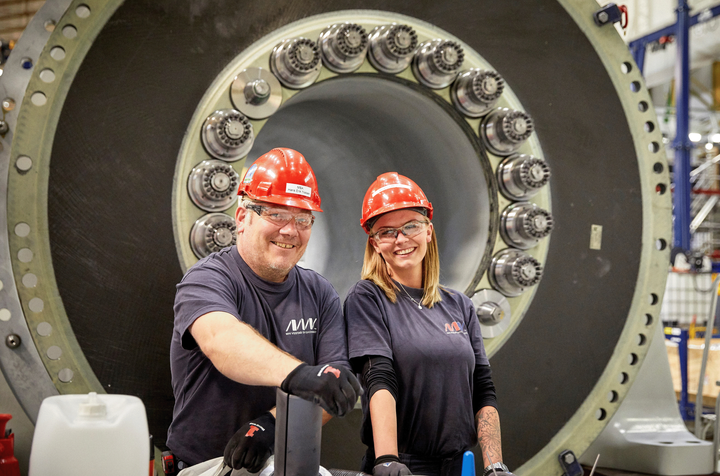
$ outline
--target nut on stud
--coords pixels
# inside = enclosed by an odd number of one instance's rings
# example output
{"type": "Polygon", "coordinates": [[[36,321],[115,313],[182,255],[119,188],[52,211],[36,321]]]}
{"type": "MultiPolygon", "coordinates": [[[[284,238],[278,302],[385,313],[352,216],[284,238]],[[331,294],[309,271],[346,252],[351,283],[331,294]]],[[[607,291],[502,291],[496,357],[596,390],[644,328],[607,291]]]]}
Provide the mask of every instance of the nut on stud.
{"type": "Polygon", "coordinates": [[[203,210],[211,212],[226,210],[237,200],[237,193],[239,182],[239,175],[230,164],[219,160],[211,159],[202,162],[194,167],[189,176],[188,183],[188,190],[190,197],[194,204],[203,210]]]}
{"type": "Polygon", "coordinates": [[[198,219],[193,226],[190,233],[190,241],[192,250],[198,258],[203,258],[211,253],[218,251],[226,247],[236,244],[236,229],[235,222],[233,218],[223,213],[210,213],[198,219]]]}
{"type": "Polygon", "coordinates": [[[551,173],[549,165],[544,160],[530,155],[522,154],[518,154],[506,158],[498,165],[497,174],[500,192],[507,198],[511,200],[526,200],[538,193],[539,190],[548,183],[551,173]]]}
{"type": "Polygon", "coordinates": [[[490,71],[479,69],[472,69],[460,73],[451,88],[451,97],[454,105],[460,112],[469,117],[480,117],[493,109],[504,91],[505,85],[504,80],[500,74],[494,71],[490,71]]]}
{"type": "Polygon", "coordinates": [[[406,69],[410,64],[414,53],[418,44],[417,34],[413,28],[408,25],[392,23],[392,24],[379,26],[372,30],[369,36],[369,41],[368,58],[373,67],[379,71],[392,74],[396,74],[406,69]]]}
{"type": "Polygon", "coordinates": [[[480,134],[485,144],[491,153],[501,156],[507,156],[517,151],[520,147],[530,136],[535,128],[532,120],[529,115],[521,111],[512,110],[507,108],[497,108],[486,116],[480,126],[480,134]]]}
{"type": "Polygon", "coordinates": [[[427,87],[434,89],[441,89],[450,85],[455,79],[464,61],[464,49],[456,42],[447,40],[435,39],[421,44],[412,62],[413,72],[416,78],[419,82],[427,87]]]}
{"type": "Polygon", "coordinates": [[[216,111],[207,118],[202,129],[202,141],[207,152],[213,157],[226,161],[236,161],[248,154],[254,141],[253,126],[243,114],[233,109],[223,109],[216,111]]]}
{"type": "Polygon", "coordinates": [[[540,281],[543,269],[540,263],[533,257],[522,251],[514,249],[507,249],[499,252],[493,257],[488,272],[488,277],[492,287],[501,293],[507,296],[518,296],[530,287],[534,286],[540,281]]]}
{"type": "Polygon", "coordinates": [[[318,41],[320,48],[323,64],[332,71],[339,73],[349,73],[360,67],[364,61],[366,56],[368,44],[368,35],[366,31],[362,26],[352,23],[342,23],[332,25],[321,32],[318,41]]]}
{"type": "Polygon", "coordinates": [[[543,238],[549,235],[553,228],[554,222],[552,215],[548,211],[528,202],[521,202],[510,205],[506,208],[501,215],[501,221],[500,232],[503,239],[508,245],[522,249],[528,249],[534,247],[543,238]]]}
{"type": "Polygon", "coordinates": [[[284,40],[273,49],[270,60],[271,71],[284,86],[293,89],[301,89],[310,86],[319,76],[321,65],[320,53],[317,44],[309,39],[302,37],[284,40]]]}

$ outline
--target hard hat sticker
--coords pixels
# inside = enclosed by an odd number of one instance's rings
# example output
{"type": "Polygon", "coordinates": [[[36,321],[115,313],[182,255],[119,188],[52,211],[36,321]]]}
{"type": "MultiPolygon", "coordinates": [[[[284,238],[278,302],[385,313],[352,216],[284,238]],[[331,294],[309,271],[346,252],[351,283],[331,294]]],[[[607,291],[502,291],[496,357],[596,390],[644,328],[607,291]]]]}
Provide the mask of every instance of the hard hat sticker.
{"type": "Polygon", "coordinates": [[[286,183],[286,193],[290,193],[304,196],[310,198],[311,196],[311,188],[303,185],[298,184],[286,183]]]}
{"type": "Polygon", "coordinates": [[[386,190],[394,188],[404,188],[409,190],[413,190],[412,189],[409,185],[403,184],[391,184],[384,186],[374,191],[373,191],[372,195],[373,197],[380,193],[381,193],[386,190]]]}
{"type": "Polygon", "coordinates": [[[254,174],[257,168],[257,164],[253,164],[247,172],[244,178],[243,183],[248,183],[251,181],[254,174]]]}

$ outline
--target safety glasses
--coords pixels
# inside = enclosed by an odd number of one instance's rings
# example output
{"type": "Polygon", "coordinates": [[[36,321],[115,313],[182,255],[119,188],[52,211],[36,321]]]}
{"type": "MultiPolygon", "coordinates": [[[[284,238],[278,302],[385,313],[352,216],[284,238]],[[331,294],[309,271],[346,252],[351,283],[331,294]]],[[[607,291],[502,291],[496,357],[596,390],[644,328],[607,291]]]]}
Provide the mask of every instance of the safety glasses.
{"type": "Polygon", "coordinates": [[[286,210],[268,207],[256,204],[246,203],[245,208],[253,211],[262,218],[278,226],[282,227],[289,223],[293,219],[298,230],[303,230],[311,228],[314,223],[315,217],[308,213],[294,214],[286,210]]]}
{"type": "Polygon", "coordinates": [[[387,227],[381,228],[370,235],[372,237],[377,241],[381,243],[393,243],[397,238],[399,233],[401,233],[406,237],[412,237],[417,235],[426,230],[430,222],[426,220],[422,221],[418,220],[413,220],[400,227],[395,228],[387,227]]]}

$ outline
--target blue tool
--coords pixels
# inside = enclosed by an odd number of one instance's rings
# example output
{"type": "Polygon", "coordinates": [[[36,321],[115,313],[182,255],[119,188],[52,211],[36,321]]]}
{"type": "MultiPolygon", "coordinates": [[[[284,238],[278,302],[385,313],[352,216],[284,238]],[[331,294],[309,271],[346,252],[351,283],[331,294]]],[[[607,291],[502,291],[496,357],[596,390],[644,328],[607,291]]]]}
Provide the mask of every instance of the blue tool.
{"type": "Polygon", "coordinates": [[[470,451],[466,451],[463,456],[462,469],[461,476],[475,476],[475,467],[474,454],[470,451]]]}

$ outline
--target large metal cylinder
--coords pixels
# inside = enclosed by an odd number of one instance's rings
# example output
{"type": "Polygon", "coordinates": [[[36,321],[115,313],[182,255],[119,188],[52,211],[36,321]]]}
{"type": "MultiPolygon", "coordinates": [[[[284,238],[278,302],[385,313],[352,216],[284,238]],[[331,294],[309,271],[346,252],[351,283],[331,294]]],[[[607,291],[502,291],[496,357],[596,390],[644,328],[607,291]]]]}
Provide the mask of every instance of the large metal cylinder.
{"type": "MultiPolygon", "coordinates": [[[[126,0],[57,0],[46,3],[19,42],[0,81],[1,93],[17,105],[3,111],[10,131],[0,139],[0,335],[20,345],[0,346],[0,367],[25,411],[34,420],[43,397],[58,393],[110,392],[138,395],[146,405],[152,434],[161,442],[173,411],[168,358],[175,284],[196,258],[189,231],[207,212],[194,205],[187,189],[191,169],[212,157],[203,147],[202,124],[214,111],[236,109],[252,123],[254,145],[246,157],[224,156],[226,148],[239,149],[240,128],[231,124],[207,144],[238,172],[273,146],[295,147],[306,156],[317,174],[325,213],[319,217],[304,262],[326,275],[342,295],[359,276],[365,236],[358,225],[362,193],[379,173],[394,170],[412,177],[435,205],[443,282],[468,295],[496,296],[487,272],[493,257],[510,248],[499,235],[500,215],[513,201],[528,200],[552,214],[553,231],[526,252],[542,265],[542,281],[486,309],[508,309],[486,340],[499,397],[505,462],[522,474],[558,474],[557,454],[567,448],[580,455],[610,419],[631,384],[657,324],[669,257],[670,219],[669,180],[658,127],[647,133],[644,124],[656,120],[637,68],[613,27],[593,24],[596,1],[553,0],[414,2],[395,0],[283,0],[269,3],[126,0]],[[533,119],[530,138],[520,122],[496,120],[492,142],[475,113],[459,107],[451,85],[437,90],[417,81],[409,60],[402,71],[378,72],[372,46],[384,51],[380,67],[388,69],[393,51],[412,57],[405,48],[433,40],[430,31],[463,48],[463,68],[497,71],[505,85],[497,106],[520,111],[533,119]],[[368,31],[368,57],[356,70],[340,75],[315,62],[315,42],[326,28],[348,22],[368,31]],[[538,192],[510,172],[504,189],[498,187],[498,167],[506,154],[537,154],[553,170],[538,192]],[[402,25],[403,47],[373,44],[373,30],[383,23],[402,25]],[[269,53],[284,41],[303,37],[302,47],[280,51],[272,67],[269,53]],[[277,78],[235,71],[236,64],[271,71],[277,78]]],[[[353,469],[359,465],[358,410],[324,427],[323,466],[353,469]]],[[[439,66],[430,79],[447,76],[439,66]]],[[[214,242],[228,242],[223,229],[214,242]]]]}

